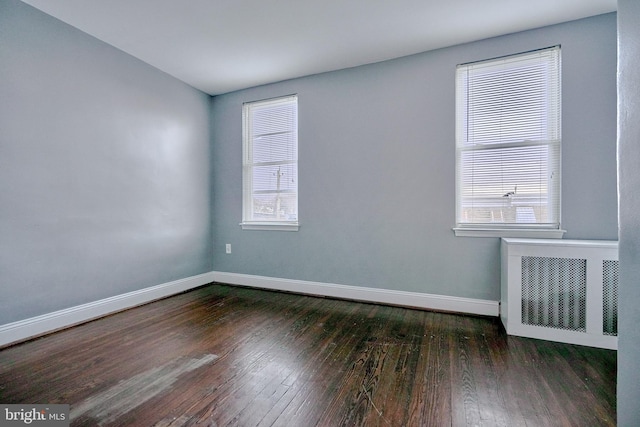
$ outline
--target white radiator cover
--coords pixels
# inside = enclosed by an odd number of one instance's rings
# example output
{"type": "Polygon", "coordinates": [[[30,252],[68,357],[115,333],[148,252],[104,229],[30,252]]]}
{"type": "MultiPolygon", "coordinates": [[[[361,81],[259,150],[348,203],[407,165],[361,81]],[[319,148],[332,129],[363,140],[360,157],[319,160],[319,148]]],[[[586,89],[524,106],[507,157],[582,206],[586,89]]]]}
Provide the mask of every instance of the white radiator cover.
{"type": "Polygon", "coordinates": [[[529,239],[503,238],[501,245],[502,264],[500,316],[507,334],[617,350],[617,319],[618,245],[617,241],[529,239]]]}

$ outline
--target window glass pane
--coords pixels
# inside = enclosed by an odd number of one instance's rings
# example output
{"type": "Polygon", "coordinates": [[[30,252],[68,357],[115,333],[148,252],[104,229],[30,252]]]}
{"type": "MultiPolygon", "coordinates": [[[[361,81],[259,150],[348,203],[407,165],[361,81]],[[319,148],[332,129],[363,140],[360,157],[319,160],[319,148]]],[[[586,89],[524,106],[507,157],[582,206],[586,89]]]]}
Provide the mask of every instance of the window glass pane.
{"type": "Polygon", "coordinates": [[[297,200],[294,194],[281,193],[279,194],[253,194],[253,221],[297,221],[297,200]]]}
{"type": "Polygon", "coordinates": [[[259,192],[270,191],[274,192],[291,191],[295,192],[297,189],[297,167],[293,164],[285,164],[281,165],[257,166],[253,167],[253,193],[259,192]]]}
{"type": "Polygon", "coordinates": [[[459,186],[459,206],[462,216],[459,222],[474,223],[537,223],[552,224],[558,221],[554,214],[557,201],[554,195],[558,193],[559,182],[555,159],[558,154],[557,145],[545,145],[461,151],[459,161],[461,170],[459,186]]]}

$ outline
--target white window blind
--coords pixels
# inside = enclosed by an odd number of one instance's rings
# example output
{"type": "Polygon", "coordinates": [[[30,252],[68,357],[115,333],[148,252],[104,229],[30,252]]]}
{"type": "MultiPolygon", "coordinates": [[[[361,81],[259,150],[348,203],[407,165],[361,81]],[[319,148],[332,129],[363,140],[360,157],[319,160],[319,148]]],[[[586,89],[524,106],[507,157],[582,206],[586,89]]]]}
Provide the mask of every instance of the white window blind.
{"type": "Polygon", "coordinates": [[[243,107],[243,220],[241,225],[245,228],[297,230],[298,224],[298,143],[297,114],[297,97],[293,95],[275,99],[245,103],[243,107]]]}
{"type": "Polygon", "coordinates": [[[458,66],[456,76],[456,228],[517,229],[560,229],[561,71],[560,46],[531,52],[458,66]]]}

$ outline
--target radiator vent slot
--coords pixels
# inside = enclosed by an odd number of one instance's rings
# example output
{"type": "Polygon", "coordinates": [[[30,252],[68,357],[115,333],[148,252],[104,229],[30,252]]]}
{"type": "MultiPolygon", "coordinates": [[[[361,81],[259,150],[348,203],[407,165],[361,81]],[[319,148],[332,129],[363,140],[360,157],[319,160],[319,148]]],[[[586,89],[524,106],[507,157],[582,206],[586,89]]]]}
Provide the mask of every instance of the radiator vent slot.
{"type": "Polygon", "coordinates": [[[603,260],[603,334],[608,335],[617,336],[618,310],[618,288],[619,266],[619,262],[612,260],[603,260]]]}
{"type": "Polygon", "coordinates": [[[586,267],[587,259],[581,259],[529,256],[522,256],[522,297],[521,304],[523,324],[548,327],[582,332],[586,331],[586,267]]]}

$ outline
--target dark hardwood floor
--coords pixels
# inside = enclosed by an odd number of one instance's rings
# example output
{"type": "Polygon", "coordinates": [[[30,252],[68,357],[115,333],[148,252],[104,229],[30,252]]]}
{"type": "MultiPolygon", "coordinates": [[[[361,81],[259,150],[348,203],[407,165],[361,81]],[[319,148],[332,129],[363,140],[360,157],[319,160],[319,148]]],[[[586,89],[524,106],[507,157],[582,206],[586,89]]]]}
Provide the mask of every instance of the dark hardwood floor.
{"type": "Polygon", "coordinates": [[[173,426],[317,426],[615,426],[616,355],[613,351],[506,336],[498,319],[457,315],[319,298],[214,284],[4,349],[0,351],[0,403],[70,403],[72,425],[173,426]]]}

